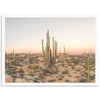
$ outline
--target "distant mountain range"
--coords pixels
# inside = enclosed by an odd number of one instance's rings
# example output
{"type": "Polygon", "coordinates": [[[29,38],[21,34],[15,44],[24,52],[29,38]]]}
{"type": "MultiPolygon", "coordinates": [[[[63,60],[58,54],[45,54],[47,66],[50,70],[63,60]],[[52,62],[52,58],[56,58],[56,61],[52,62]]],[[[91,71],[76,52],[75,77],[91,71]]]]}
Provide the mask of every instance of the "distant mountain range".
{"type": "MultiPolygon", "coordinates": [[[[71,54],[68,55],[83,55],[84,54],[85,55],[90,54],[91,55],[95,55],[95,53],[75,53],[71,54]]],[[[33,55],[41,55],[43,53],[30,53],[33,55]]],[[[18,53],[14,53],[16,54],[20,54],[29,55],[29,54],[29,53],[18,53]]],[[[57,53],[60,54],[64,54],[62,53],[57,53]]],[[[11,54],[13,53],[8,53],[11,54]]],[[[67,54],[67,53],[66,52],[66,54],[67,54]]]]}

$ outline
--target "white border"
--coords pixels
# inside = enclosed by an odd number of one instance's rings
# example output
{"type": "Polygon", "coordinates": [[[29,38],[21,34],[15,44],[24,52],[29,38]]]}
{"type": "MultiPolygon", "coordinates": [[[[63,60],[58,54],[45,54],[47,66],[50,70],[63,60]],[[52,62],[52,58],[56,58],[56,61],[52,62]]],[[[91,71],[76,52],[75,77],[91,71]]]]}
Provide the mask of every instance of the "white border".
{"type": "Polygon", "coordinates": [[[97,35],[99,35],[98,30],[99,30],[98,26],[99,28],[98,21],[99,23],[98,19],[99,19],[98,15],[94,14],[86,14],[82,15],[84,14],[80,14],[72,15],[74,14],[69,15],[68,13],[68,15],[64,14],[45,14],[39,15],[41,14],[36,15],[36,14],[34,15],[6,15],[2,16],[2,37],[1,35],[2,39],[2,83],[1,81],[2,86],[36,86],[34,87],[39,86],[56,86],[54,87],[59,86],[72,86],[70,87],[75,86],[79,86],[77,87],[82,86],[98,86],[98,81],[99,83],[98,78],[99,80],[98,74],[99,74],[98,70],[99,71],[98,67],[99,67],[98,55],[99,51],[98,48],[99,50],[98,44],[98,40],[99,36],[97,35]],[[61,18],[59,17],[66,18],[64,17],[68,18],[72,17],[73,18],[78,17],[78,18],[82,17],[80,18],[87,17],[95,17],[96,19],[96,30],[95,28],[96,36],[96,45],[95,50],[96,48],[96,54],[95,52],[96,56],[96,63],[95,61],[96,67],[95,66],[96,70],[96,76],[95,83],[5,83],[5,18],[7,17],[11,17],[9,18],[14,17],[15,17],[19,18],[17,17],[32,18],[40,18],[42,17],[47,18],[45,17],[49,18],[48,17],[52,18],[50,17],[61,18]]]}

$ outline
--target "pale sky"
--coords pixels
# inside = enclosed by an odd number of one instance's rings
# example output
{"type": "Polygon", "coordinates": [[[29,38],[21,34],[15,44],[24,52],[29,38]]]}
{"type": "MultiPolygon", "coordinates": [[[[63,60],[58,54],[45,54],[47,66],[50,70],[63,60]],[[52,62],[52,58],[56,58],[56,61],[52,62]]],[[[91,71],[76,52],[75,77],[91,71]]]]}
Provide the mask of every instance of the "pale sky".
{"type": "Polygon", "coordinates": [[[63,52],[64,45],[65,45],[66,51],[66,53],[69,49],[69,52],[75,53],[80,52],[84,52],[82,51],[89,52],[95,52],[95,18],[91,17],[92,18],[6,18],[5,21],[5,43],[6,52],[12,52],[13,50],[14,49],[16,53],[20,52],[21,53],[26,53],[30,51],[32,53],[41,53],[42,51],[42,45],[41,40],[44,39],[44,44],[46,44],[45,42],[47,29],[49,29],[50,38],[51,42],[51,48],[52,46],[52,39],[53,35],[58,44],[58,52],[63,52]]]}

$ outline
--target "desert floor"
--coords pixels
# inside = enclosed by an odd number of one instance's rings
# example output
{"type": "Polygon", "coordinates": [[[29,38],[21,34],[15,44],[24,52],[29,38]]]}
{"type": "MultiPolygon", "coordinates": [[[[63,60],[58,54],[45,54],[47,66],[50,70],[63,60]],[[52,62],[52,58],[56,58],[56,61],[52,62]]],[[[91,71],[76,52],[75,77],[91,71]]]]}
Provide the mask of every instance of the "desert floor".
{"type": "Polygon", "coordinates": [[[88,73],[88,55],[67,55],[67,53],[64,59],[63,54],[58,54],[56,61],[56,63],[51,65],[51,66],[46,65],[45,63],[42,55],[31,55],[33,59],[31,65],[29,62],[28,56],[26,55],[15,55],[9,62],[9,64],[7,58],[5,61],[5,82],[8,83],[87,83],[85,82],[94,83],[95,81],[95,55],[90,55],[90,62],[89,60],[90,66],[90,73],[88,73]],[[90,78],[88,78],[88,74],[90,74],[90,78]]]}

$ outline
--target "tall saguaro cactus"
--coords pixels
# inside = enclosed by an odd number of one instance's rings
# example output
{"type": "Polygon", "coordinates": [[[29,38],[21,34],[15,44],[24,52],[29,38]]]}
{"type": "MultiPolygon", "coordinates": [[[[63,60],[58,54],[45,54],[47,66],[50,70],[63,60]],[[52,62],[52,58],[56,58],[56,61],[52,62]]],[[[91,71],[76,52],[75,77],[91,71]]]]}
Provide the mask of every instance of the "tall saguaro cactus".
{"type": "Polygon", "coordinates": [[[49,66],[51,61],[50,60],[50,39],[49,34],[49,30],[47,30],[47,37],[46,42],[47,40],[46,45],[47,50],[46,48],[47,52],[47,60],[49,66]]]}
{"type": "Polygon", "coordinates": [[[42,41],[42,47],[43,57],[45,61],[45,53],[44,49],[43,40],[42,41]]]}
{"type": "Polygon", "coordinates": [[[42,51],[44,60],[46,64],[50,65],[54,63],[55,63],[55,61],[57,54],[57,44],[56,40],[54,44],[54,36],[52,39],[53,44],[52,48],[53,50],[50,49],[50,43],[49,30],[47,30],[46,39],[46,46],[44,51],[44,47],[43,40],[42,41],[42,51]]]}

